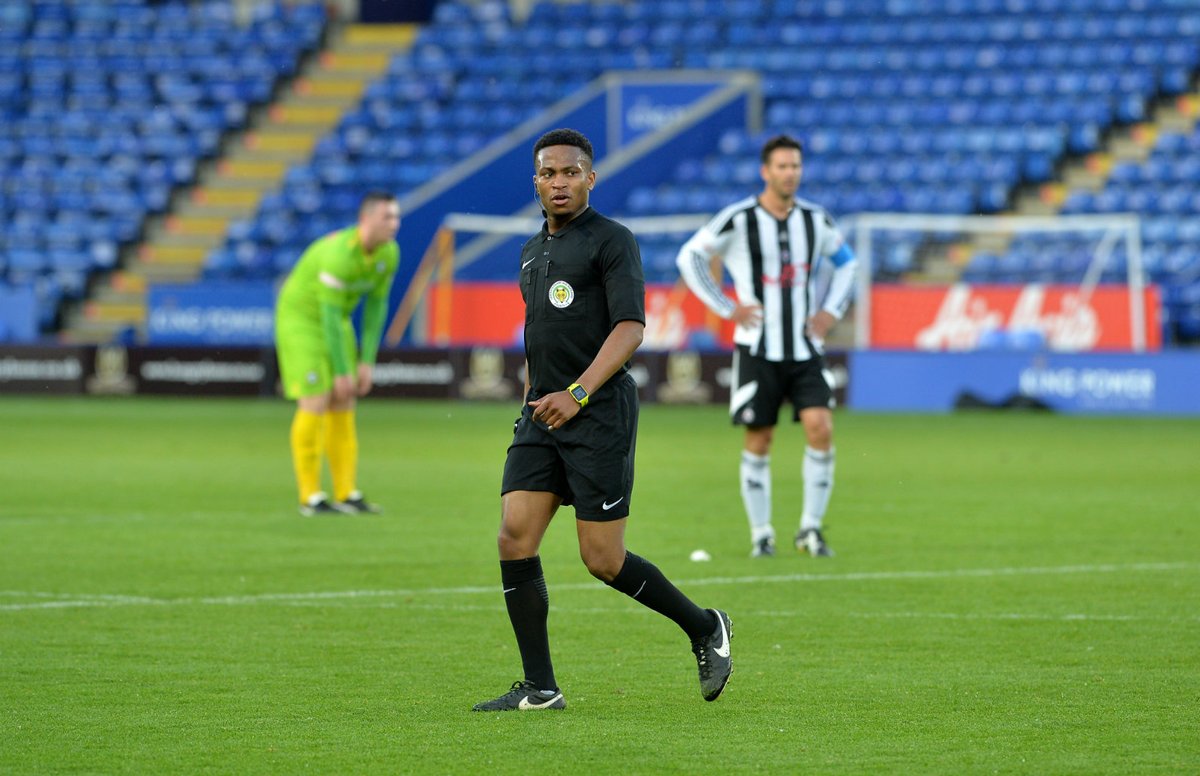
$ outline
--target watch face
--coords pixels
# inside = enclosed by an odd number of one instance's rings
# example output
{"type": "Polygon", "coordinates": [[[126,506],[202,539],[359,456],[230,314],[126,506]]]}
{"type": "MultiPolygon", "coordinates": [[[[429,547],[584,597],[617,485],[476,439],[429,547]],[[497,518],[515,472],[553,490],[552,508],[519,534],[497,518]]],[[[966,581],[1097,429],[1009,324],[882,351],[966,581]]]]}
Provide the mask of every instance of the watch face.
{"type": "Polygon", "coordinates": [[[588,395],[584,389],[580,386],[572,389],[571,393],[577,401],[583,401],[588,395]]]}

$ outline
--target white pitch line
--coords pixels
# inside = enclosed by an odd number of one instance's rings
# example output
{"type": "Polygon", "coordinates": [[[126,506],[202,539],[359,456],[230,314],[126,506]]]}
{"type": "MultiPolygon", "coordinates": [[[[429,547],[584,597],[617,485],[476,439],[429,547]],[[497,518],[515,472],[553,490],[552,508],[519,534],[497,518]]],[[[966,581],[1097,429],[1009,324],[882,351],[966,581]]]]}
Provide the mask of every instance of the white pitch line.
{"type": "Polygon", "coordinates": [[[1074,566],[1044,567],[1010,567],[990,569],[964,569],[932,571],[854,572],[843,574],[799,574],[734,577],[714,577],[678,583],[684,585],[755,584],[764,583],[797,582],[909,580],[956,578],[984,578],[991,577],[1104,573],[1139,571],[1170,571],[1200,568],[1200,563],[1166,563],[1103,564],[1074,566]]]}
{"type": "MultiPolygon", "coordinates": [[[[202,605],[250,605],[264,603],[287,604],[367,599],[461,595],[497,594],[499,587],[490,585],[441,588],[379,590],[321,591],[294,593],[274,593],[234,596],[161,598],[106,594],[70,594],[33,591],[0,591],[0,596],[34,598],[53,598],[57,600],[32,603],[0,604],[0,611],[141,605],[157,606],[202,605]]],[[[1003,577],[1049,575],[1176,571],[1200,568],[1200,563],[1165,563],[1102,564],[1050,567],[1006,567],[990,569],[959,569],[936,571],[912,571],[832,573],[809,573],[731,577],[713,577],[676,581],[680,587],[804,582],[883,581],[1003,577]]],[[[606,587],[598,582],[554,584],[551,589],[558,591],[600,590],[606,587]]]]}
{"type": "MultiPolygon", "coordinates": [[[[840,616],[857,619],[878,620],[895,619],[961,621],[1028,621],[1051,622],[1141,622],[1200,623],[1200,616],[1149,617],[1138,615],[1112,615],[1073,613],[1061,614],[1013,613],[977,613],[888,611],[884,612],[840,612],[840,616]]],[[[473,612],[495,613],[503,611],[502,603],[498,600],[492,605],[452,605],[378,600],[346,605],[353,608],[396,609],[462,613],[473,612]]],[[[619,615],[640,612],[637,606],[588,607],[550,605],[549,612],[555,616],[604,615],[619,615]]],[[[801,610],[737,610],[737,617],[764,618],[808,618],[811,613],[801,610]]],[[[290,601],[284,605],[298,607],[323,607],[326,603],[315,601],[290,601]]]]}

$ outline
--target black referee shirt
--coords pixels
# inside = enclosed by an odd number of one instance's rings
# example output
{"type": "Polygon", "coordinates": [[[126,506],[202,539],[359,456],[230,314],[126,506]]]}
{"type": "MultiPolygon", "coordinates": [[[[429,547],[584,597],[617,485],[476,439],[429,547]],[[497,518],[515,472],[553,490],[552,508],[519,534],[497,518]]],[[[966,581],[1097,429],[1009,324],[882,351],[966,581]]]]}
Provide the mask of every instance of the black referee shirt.
{"type": "MultiPolygon", "coordinates": [[[[629,319],[645,324],[644,278],[639,248],[629,229],[589,208],[552,236],[544,223],[542,231],[526,242],[521,251],[520,287],[525,304],[524,343],[533,398],[565,389],[584,373],[617,323],[629,319]]],[[[628,361],[613,378],[628,372],[628,361]]]]}

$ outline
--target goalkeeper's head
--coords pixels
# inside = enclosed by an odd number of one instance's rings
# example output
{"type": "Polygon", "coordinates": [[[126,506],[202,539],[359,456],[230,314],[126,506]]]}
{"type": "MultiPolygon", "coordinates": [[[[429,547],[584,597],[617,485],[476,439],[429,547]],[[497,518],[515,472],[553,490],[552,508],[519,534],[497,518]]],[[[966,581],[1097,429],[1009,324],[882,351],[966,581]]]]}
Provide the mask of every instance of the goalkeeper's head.
{"type": "Polygon", "coordinates": [[[372,191],[365,195],[361,201],[358,216],[358,230],[363,246],[369,251],[380,245],[395,239],[400,225],[400,208],[395,195],[385,191],[372,191]]]}

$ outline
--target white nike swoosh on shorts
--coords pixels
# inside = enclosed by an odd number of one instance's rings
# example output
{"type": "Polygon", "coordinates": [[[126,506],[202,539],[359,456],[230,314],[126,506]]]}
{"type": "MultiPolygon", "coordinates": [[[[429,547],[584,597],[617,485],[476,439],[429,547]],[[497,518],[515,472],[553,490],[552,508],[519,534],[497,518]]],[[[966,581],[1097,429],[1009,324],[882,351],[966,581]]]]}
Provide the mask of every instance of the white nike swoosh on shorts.
{"type": "Polygon", "coordinates": [[[602,503],[602,510],[607,511],[614,507],[623,501],[625,497],[622,497],[611,503],[606,502],[602,503]]]}

